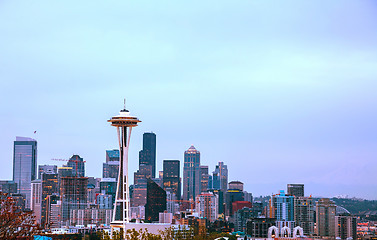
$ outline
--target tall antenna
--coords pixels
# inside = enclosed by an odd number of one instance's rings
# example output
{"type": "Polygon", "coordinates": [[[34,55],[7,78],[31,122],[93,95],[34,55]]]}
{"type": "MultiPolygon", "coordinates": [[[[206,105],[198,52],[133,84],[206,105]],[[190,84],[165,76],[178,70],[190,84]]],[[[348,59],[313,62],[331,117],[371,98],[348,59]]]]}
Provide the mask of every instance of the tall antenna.
{"type": "Polygon", "coordinates": [[[126,110],[126,99],[124,97],[124,110],[126,110]]]}

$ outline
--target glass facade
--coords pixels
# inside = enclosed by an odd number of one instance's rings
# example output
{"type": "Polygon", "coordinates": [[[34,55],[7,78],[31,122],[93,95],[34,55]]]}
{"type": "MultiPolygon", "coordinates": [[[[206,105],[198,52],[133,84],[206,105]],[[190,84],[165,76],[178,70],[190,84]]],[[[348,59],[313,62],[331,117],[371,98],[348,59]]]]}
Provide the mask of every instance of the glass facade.
{"type": "Polygon", "coordinates": [[[25,207],[30,209],[31,205],[31,181],[36,180],[37,158],[37,141],[31,138],[17,137],[14,143],[13,168],[13,180],[17,185],[17,192],[24,195],[25,199],[25,207]]]}
{"type": "Polygon", "coordinates": [[[194,146],[192,146],[184,153],[184,157],[183,180],[183,200],[195,200],[195,197],[200,194],[201,181],[200,162],[200,151],[196,150],[194,146]]]}
{"type": "Polygon", "coordinates": [[[68,168],[69,167],[72,167],[72,172],[74,176],[79,177],[85,177],[85,164],[82,158],[78,155],[73,155],[69,160],[67,163],[68,168]]]}
{"type": "Polygon", "coordinates": [[[152,166],[152,175],[151,173],[152,178],[155,178],[156,170],[156,134],[152,132],[149,133],[147,132],[143,134],[143,148],[144,149],[139,152],[139,165],[148,165],[152,166]]]}
{"type": "Polygon", "coordinates": [[[175,195],[176,195],[177,199],[181,199],[181,193],[180,172],[180,161],[178,160],[164,160],[163,163],[163,186],[164,190],[166,190],[170,188],[175,195]]]}

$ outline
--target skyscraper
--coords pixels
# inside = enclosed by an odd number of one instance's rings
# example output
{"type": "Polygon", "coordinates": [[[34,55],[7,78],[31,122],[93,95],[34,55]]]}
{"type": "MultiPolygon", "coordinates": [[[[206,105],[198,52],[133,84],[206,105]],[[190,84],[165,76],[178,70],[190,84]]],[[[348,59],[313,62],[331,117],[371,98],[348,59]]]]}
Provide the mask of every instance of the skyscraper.
{"type": "Polygon", "coordinates": [[[180,161],[178,160],[164,160],[163,163],[163,187],[165,191],[166,191],[169,187],[176,196],[178,200],[181,198],[181,191],[180,170],[180,161]]]}
{"type": "Polygon", "coordinates": [[[33,212],[34,217],[35,215],[35,222],[36,220],[39,224],[41,221],[42,202],[42,184],[40,179],[36,179],[31,182],[31,209],[33,212]]]}
{"type": "Polygon", "coordinates": [[[209,177],[208,166],[200,166],[200,185],[201,185],[200,189],[200,193],[203,193],[207,192],[209,183],[209,177]]]}
{"type": "Polygon", "coordinates": [[[314,202],[312,198],[310,197],[294,197],[294,218],[296,225],[302,227],[305,235],[309,236],[313,234],[314,234],[314,202]]]}
{"type": "Polygon", "coordinates": [[[285,194],[284,190],[281,190],[279,194],[272,195],[271,199],[269,200],[271,201],[270,206],[271,211],[270,213],[270,217],[276,218],[277,221],[294,221],[294,198],[293,196],[289,196],[285,194]]]}
{"type": "Polygon", "coordinates": [[[318,236],[329,237],[334,237],[335,235],[335,224],[336,206],[334,202],[327,198],[321,198],[323,199],[319,199],[316,203],[316,232],[318,236]]]}
{"type": "Polygon", "coordinates": [[[42,173],[41,177],[42,183],[42,198],[41,225],[45,227],[47,216],[46,217],[47,207],[47,197],[51,195],[58,195],[59,191],[58,180],[58,174],[56,173],[57,174],[49,173],[51,174],[46,173],[42,173]]]}
{"type": "Polygon", "coordinates": [[[304,197],[304,184],[287,184],[287,194],[292,196],[299,197],[304,197]]]}
{"type": "Polygon", "coordinates": [[[208,219],[210,222],[214,222],[218,217],[218,201],[217,196],[212,193],[202,193],[198,195],[197,194],[195,203],[196,201],[195,208],[196,206],[196,211],[199,215],[199,217],[208,219]]]}
{"type": "Polygon", "coordinates": [[[200,195],[200,178],[201,180],[200,173],[200,152],[192,145],[184,154],[184,158],[183,179],[183,200],[195,200],[195,198],[199,193],[200,195]]]}
{"type": "Polygon", "coordinates": [[[223,162],[219,162],[215,169],[213,173],[212,181],[213,189],[222,190],[220,191],[226,192],[226,191],[228,188],[228,173],[227,164],[226,166],[223,162]]]}
{"type": "Polygon", "coordinates": [[[166,192],[152,180],[151,179],[147,179],[147,201],[145,207],[145,219],[149,221],[158,221],[159,219],[159,213],[164,212],[166,209],[166,192]]]}
{"type": "Polygon", "coordinates": [[[67,163],[68,168],[69,167],[72,167],[72,174],[77,177],[85,177],[85,163],[82,158],[78,155],[73,155],[69,160],[67,163]]]}
{"type": "Polygon", "coordinates": [[[31,138],[21,137],[16,137],[16,141],[14,141],[13,169],[13,180],[17,185],[17,192],[24,195],[25,199],[25,207],[30,209],[31,203],[31,181],[36,180],[37,160],[37,141],[31,138]]]}
{"type": "Polygon", "coordinates": [[[143,135],[143,148],[139,153],[139,165],[148,165],[152,166],[152,171],[151,175],[154,179],[156,175],[156,134],[152,132],[145,132],[143,135]]]}
{"type": "Polygon", "coordinates": [[[106,150],[106,161],[107,162],[103,163],[103,178],[113,178],[117,179],[118,178],[119,170],[119,150],[115,150],[106,150]]]}

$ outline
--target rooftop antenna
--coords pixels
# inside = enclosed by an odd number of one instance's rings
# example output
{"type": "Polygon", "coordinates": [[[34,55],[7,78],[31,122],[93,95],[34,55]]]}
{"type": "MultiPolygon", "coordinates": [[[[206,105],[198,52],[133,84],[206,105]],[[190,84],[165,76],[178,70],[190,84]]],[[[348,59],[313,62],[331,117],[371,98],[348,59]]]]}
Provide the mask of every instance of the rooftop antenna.
{"type": "Polygon", "coordinates": [[[126,100],[124,97],[124,109],[120,111],[123,112],[129,112],[126,108],[126,100]]]}

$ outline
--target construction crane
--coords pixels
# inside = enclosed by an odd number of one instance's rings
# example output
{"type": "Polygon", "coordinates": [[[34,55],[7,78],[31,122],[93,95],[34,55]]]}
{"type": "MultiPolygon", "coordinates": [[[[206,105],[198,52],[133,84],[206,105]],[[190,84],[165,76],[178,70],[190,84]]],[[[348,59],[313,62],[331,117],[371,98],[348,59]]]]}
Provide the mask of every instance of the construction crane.
{"type": "Polygon", "coordinates": [[[78,174],[78,163],[80,162],[84,163],[87,161],[82,161],[78,160],[78,155],[74,155],[76,156],[76,159],[62,159],[54,158],[50,160],[57,161],[70,162],[68,161],[75,162],[76,164],[76,170],[75,168],[76,172],[75,175],[77,178],[78,174]]]}

